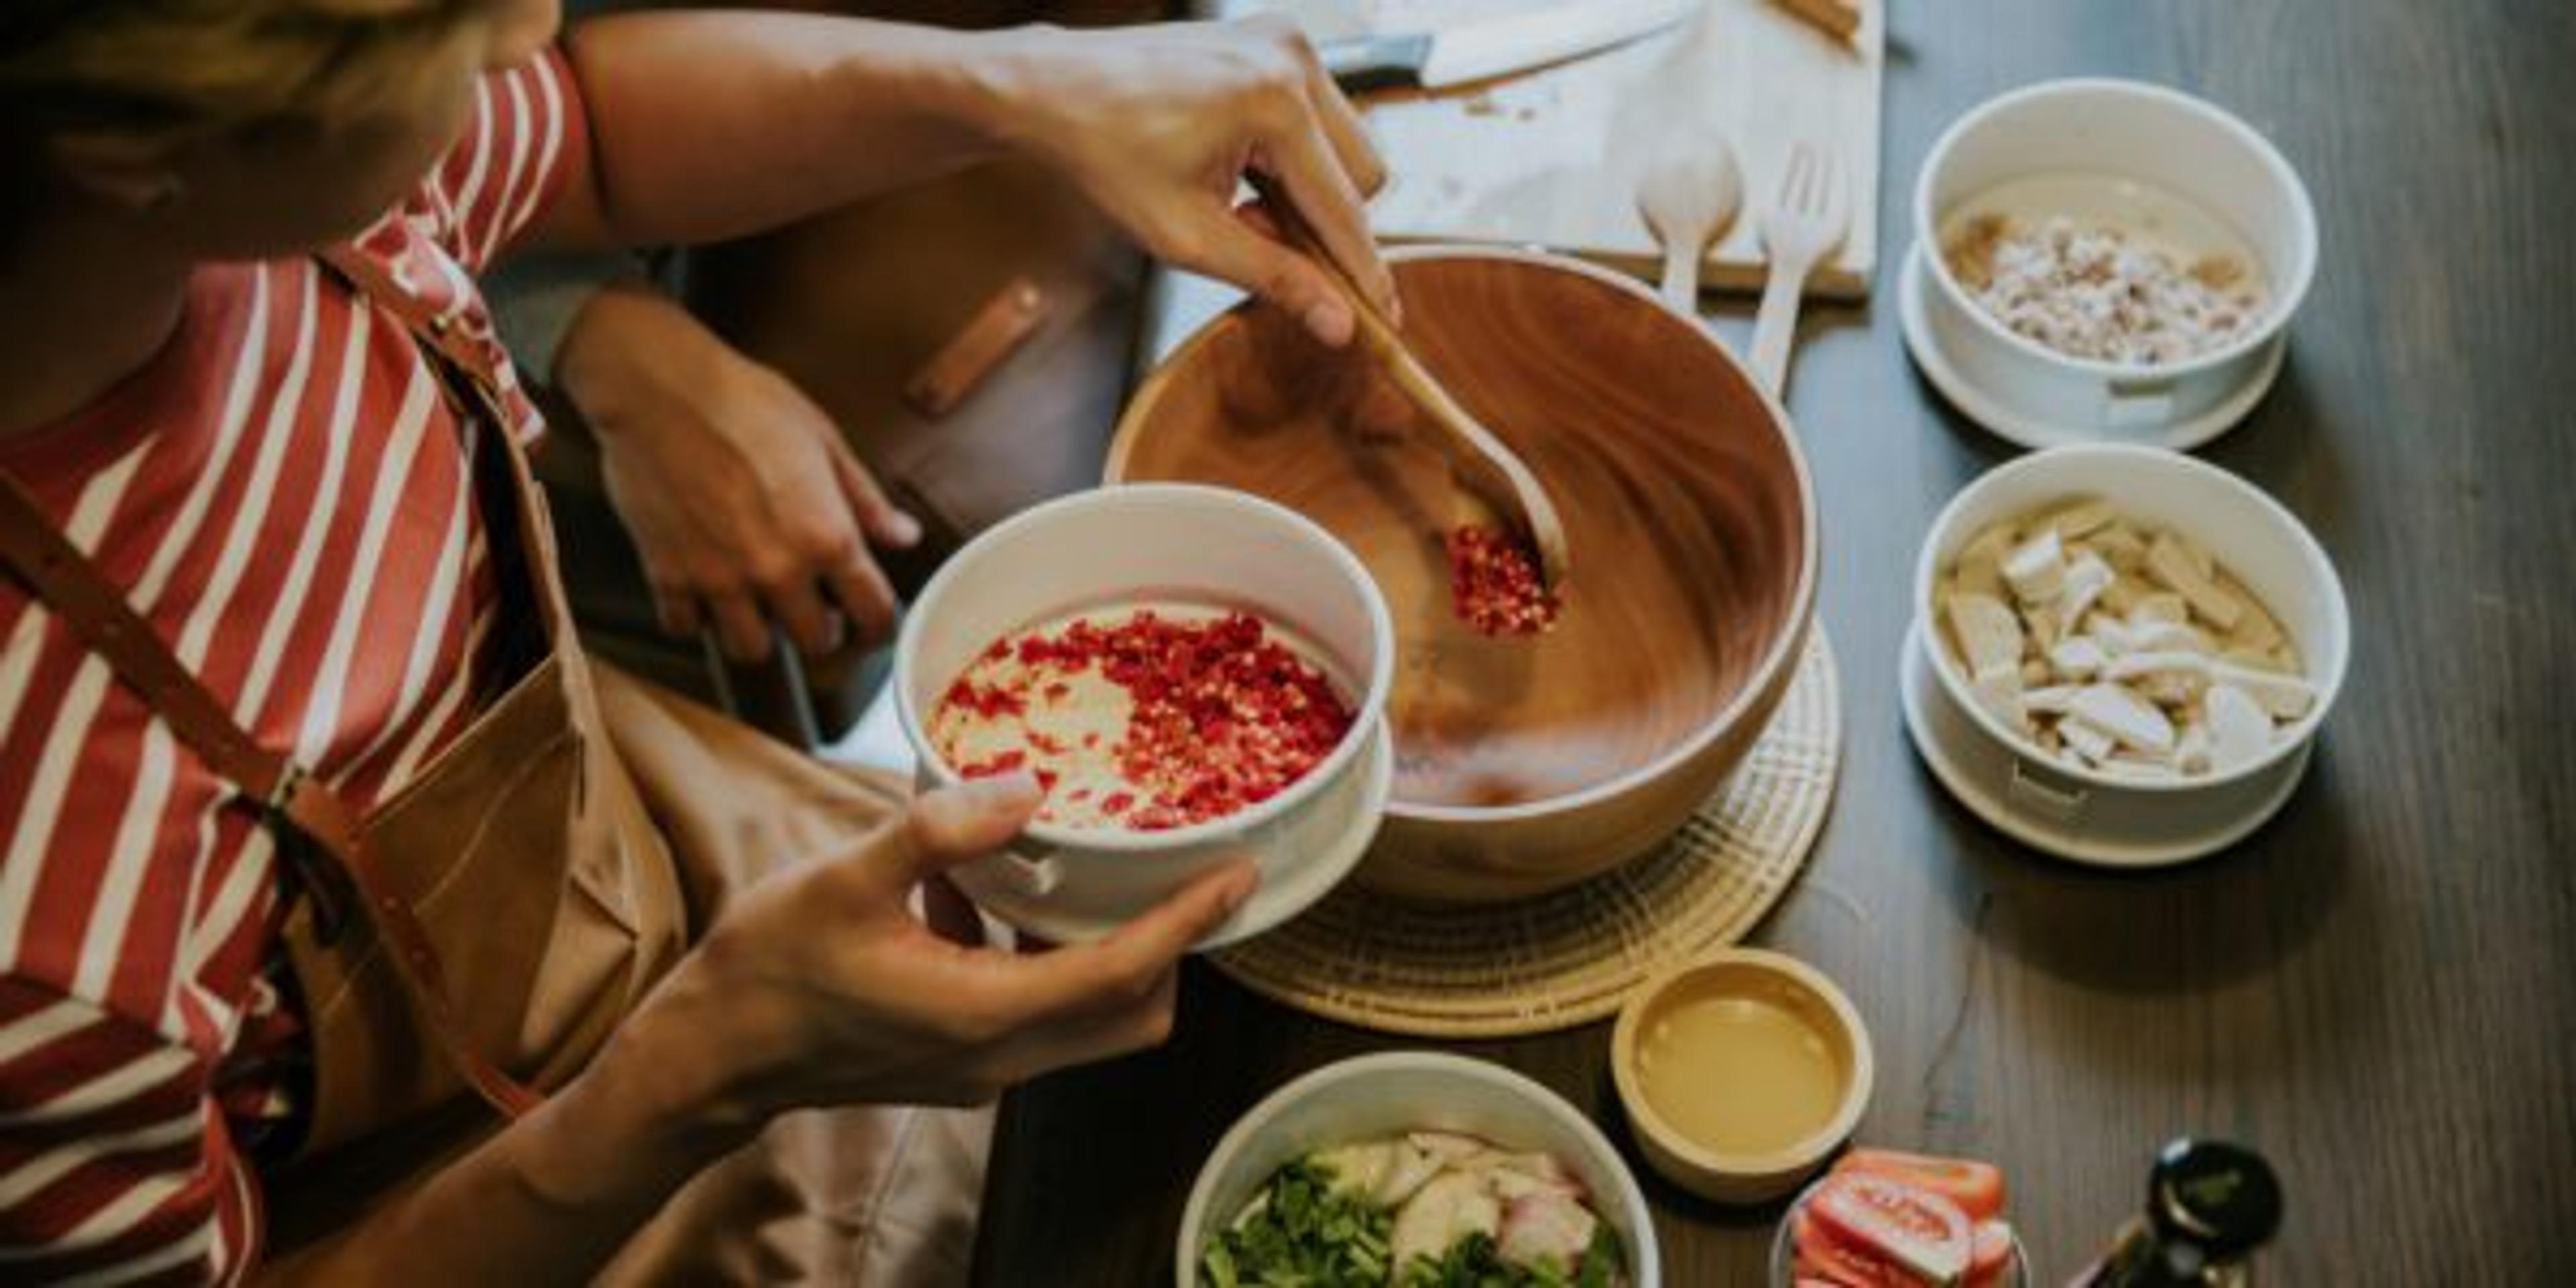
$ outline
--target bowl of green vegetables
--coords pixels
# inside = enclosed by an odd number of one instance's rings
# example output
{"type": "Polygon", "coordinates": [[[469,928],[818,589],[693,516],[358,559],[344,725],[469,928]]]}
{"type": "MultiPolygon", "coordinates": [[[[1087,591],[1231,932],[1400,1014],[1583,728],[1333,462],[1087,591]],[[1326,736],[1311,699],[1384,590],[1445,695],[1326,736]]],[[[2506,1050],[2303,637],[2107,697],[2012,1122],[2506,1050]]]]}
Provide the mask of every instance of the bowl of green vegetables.
{"type": "Polygon", "coordinates": [[[1258,1288],[1285,1283],[1341,1288],[1661,1288],[1660,1261],[1649,1211],[1633,1174],[1604,1135],[1567,1101],[1517,1073],[1485,1061],[1433,1052],[1390,1052],[1349,1059],[1312,1071],[1274,1092],[1239,1119],[1212,1152],[1191,1191],[1176,1242],[1176,1279],[1181,1288],[1258,1288]]]}

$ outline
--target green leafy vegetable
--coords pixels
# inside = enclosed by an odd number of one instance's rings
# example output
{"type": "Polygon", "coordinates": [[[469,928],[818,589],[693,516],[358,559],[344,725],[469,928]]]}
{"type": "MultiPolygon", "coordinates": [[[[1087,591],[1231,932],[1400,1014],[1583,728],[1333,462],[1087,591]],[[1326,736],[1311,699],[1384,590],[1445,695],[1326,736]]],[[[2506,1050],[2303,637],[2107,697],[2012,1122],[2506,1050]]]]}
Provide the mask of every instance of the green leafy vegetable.
{"type": "Polygon", "coordinates": [[[1203,1275],[1218,1288],[1381,1288],[1388,1283],[1390,1213],[1374,1209],[1357,1196],[1334,1193],[1329,1172],[1301,1159],[1281,1169],[1243,1217],[1205,1245],[1202,1262],[1203,1275]]]}
{"type": "Polygon", "coordinates": [[[1578,1263],[1569,1268],[1551,1264],[1524,1266],[1503,1260],[1493,1238],[1478,1232],[1459,1240],[1438,1257],[1418,1256],[1401,1268],[1389,1264],[1393,1211],[1378,1208],[1356,1193],[1335,1192],[1332,1172],[1307,1158],[1285,1165],[1233,1223],[1203,1246],[1201,1276],[1214,1288],[1619,1288],[1626,1283],[1621,1244],[1608,1225],[1598,1226],[1578,1263]]]}
{"type": "Polygon", "coordinates": [[[1502,1261],[1491,1238],[1478,1232],[1458,1241],[1436,1260],[1418,1256],[1404,1267],[1399,1288],[1520,1288],[1524,1285],[1547,1285],[1551,1282],[1502,1261]]]}
{"type": "Polygon", "coordinates": [[[1603,1226],[1597,1232],[1571,1276],[1551,1262],[1522,1265],[1503,1260],[1493,1239],[1479,1232],[1454,1243],[1440,1258],[1416,1257],[1395,1282],[1397,1288],[1612,1288],[1621,1282],[1619,1248],[1616,1236],[1603,1226]]]}
{"type": "Polygon", "coordinates": [[[1577,1288],[1613,1288],[1624,1281],[1622,1252],[1618,1239],[1606,1224],[1595,1226],[1593,1236],[1576,1270],[1574,1282],[1577,1288]]]}

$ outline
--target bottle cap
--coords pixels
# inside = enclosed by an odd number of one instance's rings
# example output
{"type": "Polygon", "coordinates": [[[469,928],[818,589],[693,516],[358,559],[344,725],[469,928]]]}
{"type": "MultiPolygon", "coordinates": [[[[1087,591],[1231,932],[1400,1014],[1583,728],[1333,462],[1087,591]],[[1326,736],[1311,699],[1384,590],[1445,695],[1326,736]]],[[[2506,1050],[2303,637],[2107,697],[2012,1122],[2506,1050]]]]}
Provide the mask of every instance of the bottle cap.
{"type": "Polygon", "coordinates": [[[2161,1150],[2151,1176],[2148,1211],[2159,1233],[2169,1239],[2195,1245],[2217,1263],[2231,1262],[2269,1240],[2277,1230],[2282,1216],[2282,1195],[2276,1176],[2263,1158],[2252,1150],[2224,1142],[2181,1138],[2161,1150]]]}

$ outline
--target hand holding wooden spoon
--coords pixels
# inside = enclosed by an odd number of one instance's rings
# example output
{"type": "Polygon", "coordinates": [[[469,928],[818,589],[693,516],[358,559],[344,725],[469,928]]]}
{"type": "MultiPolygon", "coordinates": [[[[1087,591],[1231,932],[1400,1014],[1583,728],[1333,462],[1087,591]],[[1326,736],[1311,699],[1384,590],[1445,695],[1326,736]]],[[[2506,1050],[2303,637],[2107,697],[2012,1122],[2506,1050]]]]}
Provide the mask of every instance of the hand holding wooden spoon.
{"type": "Polygon", "coordinates": [[[1322,266],[1353,312],[1359,342],[1386,370],[1393,383],[1420,408],[1435,430],[1434,437],[1463,490],[1494,510],[1508,528],[1526,540],[1537,555],[1541,577],[1549,591],[1561,590],[1571,570],[1564,524],[1554,504],[1527,464],[1455,399],[1412,353],[1387,317],[1350,280],[1318,240],[1289,197],[1268,178],[1256,173],[1250,180],[1281,239],[1322,266]]]}

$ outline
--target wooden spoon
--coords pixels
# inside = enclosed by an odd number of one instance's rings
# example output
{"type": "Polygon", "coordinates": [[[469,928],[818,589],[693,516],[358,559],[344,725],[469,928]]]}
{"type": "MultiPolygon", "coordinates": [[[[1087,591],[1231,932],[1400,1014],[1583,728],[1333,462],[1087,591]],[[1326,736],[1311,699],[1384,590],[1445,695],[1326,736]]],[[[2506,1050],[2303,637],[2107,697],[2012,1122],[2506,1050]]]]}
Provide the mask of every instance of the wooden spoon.
{"type": "Polygon", "coordinates": [[[1735,219],[1742,201],[1742,179],[1731,145],[1723,134],[1704,124],[1682,123],[1659,135],[1649,154],[1637,197],[1639,212],[1665,251],[1660,293],[1669,306],[1687,316],[1697,316],[1700,267],[1708,246],[1720,238],[1735,219]]]}
{"type": "MultiPolygon", "coordinates": [[[[1438,430],[1434,437],[1462,491],[1497,518],[1537,553],[1541,578],[1550,591],[1561,590],[1571,570],[1565,528],[1557,508],[1527,464],[1458,402],[1418,360],[1392,325],[1342,269],[1275,182],[1257,173],[1249,180],[1285,242],[1316,262],[1354,313],[1358,341],[1438,430]]],[[[1471,522],[1487,516],[1470,511],[1471,522]]]]}

